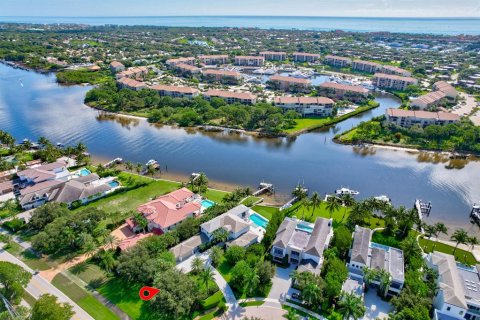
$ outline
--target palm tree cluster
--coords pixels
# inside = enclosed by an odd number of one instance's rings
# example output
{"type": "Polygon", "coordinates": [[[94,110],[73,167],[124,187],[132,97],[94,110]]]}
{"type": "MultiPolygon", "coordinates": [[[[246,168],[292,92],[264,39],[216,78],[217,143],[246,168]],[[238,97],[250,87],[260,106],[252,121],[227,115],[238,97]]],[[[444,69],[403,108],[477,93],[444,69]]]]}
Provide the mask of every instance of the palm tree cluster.
{"type": "Polygon", "coordinates": [[[353,319],[357,320],[363,317],[366,311],[366,308],[363,303],[362,299],[353,293],[342,292],[341,298],[338,304],[337,312],[341,315],[342,319],[347,320],[353,319]]]}
{"type": "Polygon", "coordinates": [[[208,187],[208,179],[205,173],[201,172],[198,176],[192,176],[190,179],[189,183],[193,192],[200,193],[204,193],[207,191],[208,187]]]}
{"type": "Polygon", "coordinates": [[[201,281],[202,285],[203,283],[208,293],[209,288],[209,284],[214,281],[214,273],[213,269],[209,266],[206,266],[204,261],[199,257],[197,255],[192,261],[191,266],[192,272],[193,274],[198,276],[201,281]]]}

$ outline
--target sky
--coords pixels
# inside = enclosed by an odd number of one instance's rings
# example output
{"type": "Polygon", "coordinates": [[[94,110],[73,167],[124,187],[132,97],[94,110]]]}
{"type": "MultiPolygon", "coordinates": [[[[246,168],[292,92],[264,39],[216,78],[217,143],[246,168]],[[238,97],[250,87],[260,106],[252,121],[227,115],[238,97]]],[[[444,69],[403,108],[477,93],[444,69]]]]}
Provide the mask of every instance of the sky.
{"type": "Polygon", "coordinates": [[[187,16],[210,15],[251,15],[284,16],[336,16],[359,17],[480,17],[480,0],[0,0],[0,16],[159,16],[187,16]]]}

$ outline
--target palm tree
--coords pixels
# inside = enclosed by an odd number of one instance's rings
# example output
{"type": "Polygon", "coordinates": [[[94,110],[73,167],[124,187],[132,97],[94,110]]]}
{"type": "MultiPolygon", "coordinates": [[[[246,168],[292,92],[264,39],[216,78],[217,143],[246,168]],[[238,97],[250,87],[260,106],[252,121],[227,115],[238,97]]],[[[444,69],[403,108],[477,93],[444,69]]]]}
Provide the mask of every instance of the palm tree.
{"type": "Polygon", "coordinates": [[[400,243],[400,246],[403,251],[404,256],[407,264],[411,261],[412,258],[421,256],[422,251],[421,250],[419,246],[416,238],[412,236],[409,236],[400,243]]]}
{"type": "Polygon", "coordinates": [[[303,199],[302,216],[302,220],[306,219],[304,217],[305,208],[308,211],[312,206],[312,204],[309,198],[307,197],[303,199]]]}
{"type": "Polygon", "coordinates": [[[364,268],[363,269],[363,277],[365,284],[365,289],[368,290],[368,289],[371,284],[375,279],[377,275],[376,274],[376,270],[371,268],[366,267],[364,268]]]}
{"type": "MultiPolygon", "coordinates": [[[[472,251],[475,249],[475,245],[478,245],[479,243],[479,241],[477,237],[473,236],[472,237],[468,237],[467,242],[470,248],[470,251],[474,252],[472,251]]],[[[466,257],[467,251],[465,251],[464,257],[464,261],[466,261],[466,257]]]]}
{"type": "Polygon", "coordinates": [[[457,229],[453,234],[450,239],[451,240],[456,242],[456,245],[453,252],[453,255],[455,255],[456,250],[459,244],[467,244],[467,242],[469,238],[468,233],[463,229],[457,229]]]}
{"type": "MultiPolygon", "coordinates": [[[[430,241],[431,237],[435,235],[436,231],[436,229],[434,225],[431,225],[425,224],[423,227],[424,232],[428,240],[430,241]]],[[[433,248],[433,245],[432,246],[433,248]]]]}
{"type": "Polygon", "coordinates": [[[136,163],[135,168],[135,172],[136,170],[137,174],[140,174],[141,173],[143,169],[143,165],[140,163],[136,163]]]}
{"type": "Polygon", "coordinates": [[[105,238],[104,242],[105,242],[106,245],[111,246],[109,247],[113,250],[115,248],[119,241],[118,242],[118,238],[111,234],[108,234],[105,238]]]}
{"type": "Polygon", "coordinates": [[[92,258],[95,254],[97,251],[97,246],[96,246],[94,241],[92,240],[86,240],[88,241],[84,243],[83,248],[83,249],[85,253],[88,258],[92,258]]]}
{"type": "Polygon", "coordinates": [[[352,293],[348,293],[342,292],[341,298],[339,302],[337,311],[341,314],[344,320],[348,320],[352,319],[357,320],[364,316],[366,309],[363,302],[361,298],[352,293]]]}
{"type": "Polygon", "coordinates": [[[341,196],[341,200],[343,204],[344,208],[344,212],[342,217],[342,221],[344,220],[347,210],[348,207],[352,206],[355,202],[355,200],[352,195],[348,194],[345,194],[341,196]]]}
{"type": "Polygon", "coordinates": [[[147,174],[153,177],[155,173],[155,169],[153,165],[149,164],[147,167],[147,174]]]}
{"type": "Polygon", "coordinates": [[[338,198],[334,196],[328,196],[326,203],[326,210],[329,211],[330,215],[330,220],[332,217],[334,212],[339,210],[340,206],[341,206],[339,198],[338,198]]]}
{"type": "Polygon", "coordinates": [[[302,296],[304,300],[308,305],[312,306],[314,305],[320,300],[321,296],[321,288],[314,283],[310,281],[305,287],[302,292],[302,296]]]}
{"type": "Polygon", "coordinates": [[[100,263],[103,268],[108,272],[110,273],[114,268],[116,263],[116,261],[113,255],[113,251],[108,250],[103,252],[100,258],[100,263]]]}
{"type": "Polygon", "coordinates": [[[191,268],[194,274],[200,274],[204,268],[204,262],[200,257],[196,256],[192,261],[191,264],[191,268]]]}
{"type": "Polygon", "coordinates": [[[248,295],[252,295],[254,291],[257,287],[259,285],[260,281],[259,275],[254,271],[251,271],[251,275],[250,273],[245,279],[244,289],[247,294],[248,295]]]}
{"type": "Polygon", "coordinates": [[[134,165],[131,161],[127,161],[125,164],[126,169],[129,171],[133,171],[134,167],[134,165]]]}
{"type": "Polygon", "coordinates": [[[289,308],[287,313],[283,316],[288,320],[298,320],[299,318],[299,317],[296,312],[295,309],[291,308],[289,308]]]}
{"type": "Polygon", "coordinates": [[[391,283],[391,276],[389,272],[383,269],[379,269],[381,270],[377,271],[377,275],[379,283],[380,290],[382,293],[385,298],[388,292],[388,289],[391,283]]]}
{"type": "Polygon", "coordinates": [[[46,137],[42,136],[38,139],[38,144],[42,146],[43,147],[44,147],[51,144],[51,143],[46,137]]]}
{"type": "Polygon", "coordinates": [[[313,209],[312,208],[312,212],[311,217],[313,217],[313,215],[316,209],[321,205],[322,201],[318,193],[316,192],[314,192],[311,197],[310,200],[311,205],[313,209]]]}
{"type": "Polygon", "coordinates": [[[205,268],[200,274],[200,277],[201,281],[205,284],[206,290],[208,293],[208,288],[209,282],[213,282],[214,280],[214,273],[211,267],[207,267],[209,268],[205,268]]]}
{"type": "Polygon", "coordinates": [[[439,222],[434,225],[436,231],[435,232],[436,241],[435,242],[432,248],[432,250],[433,252],[438,242],[440,234],[444,234],[447,235],[448,233],[448,229],[445,224],[439,222]]]}

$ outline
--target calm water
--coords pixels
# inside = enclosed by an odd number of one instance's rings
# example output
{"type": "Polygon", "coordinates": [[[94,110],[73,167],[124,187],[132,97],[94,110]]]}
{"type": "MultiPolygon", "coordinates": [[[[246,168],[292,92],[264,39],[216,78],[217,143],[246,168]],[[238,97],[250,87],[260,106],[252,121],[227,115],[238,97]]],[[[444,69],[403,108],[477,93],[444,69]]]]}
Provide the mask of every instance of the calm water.
{"type": "Polygon", "coordinates": [[[384,31],[406,33],[418,33],[447,34],[451,35],[464,34],[476,35],[480,34],[480,19],[476,18],[366,18],[344,17],[277,17],[255,16],[218,16],[138,17],[24,17],[0,16],[0,22],[38,23],[43,24],[70,23],[78,23],[94,25],[114,24],[119,25],[143,25],[166,26],[207,27],[252,27],[270,29],[293,29],[322,31],[339,30],[363,32],[371,32],[384,31]]]}
{"type": "Polygon", "coordinates": [[[255,187],[262,180],[274,183],[279,196],[288,194],[298,182],[303,182],[311,189],[323,194],[342,186],[359,190],[361,198],[385,194],[391,197],[396,205],[403,204],[410,207],[416,198],[433,201],[432,218],[445,220],[452,225],[468,225],[468,214],[472,203],[480,200],[480,162],[474,161],[453,164],[464,169],[447,169],[451,163],[431,163],[437,161],[429,156],[385,149],[359,150],[350,146],[338,145],[330,141],[334,135],[374,116],[382,114],[387,107],[398,107],[398,101],[388,97],[378,98],[381,106],[356,118],[352,118],[328,130],[301,135],[293,141],[282,139],[257,140],[253,137],[213,133],[209,134],[177,128],[153,126],[142,120],[118,119],[100,116],[98,112],[83,105],[83,98],[88,87],[61,87],[56,84],[54,75],[44,75],[16,69],[0,64],[0,129],[9,131],[19,140],[26,138],[36,140],[40,136],[46,136],[54,142],[73,143],[83,140],[92,154],[108,159],[119,157],[143,164],[150,159],[156,159],[173,174],[188,175],[192,172],[204,171],[211,180],[255,187]]]}

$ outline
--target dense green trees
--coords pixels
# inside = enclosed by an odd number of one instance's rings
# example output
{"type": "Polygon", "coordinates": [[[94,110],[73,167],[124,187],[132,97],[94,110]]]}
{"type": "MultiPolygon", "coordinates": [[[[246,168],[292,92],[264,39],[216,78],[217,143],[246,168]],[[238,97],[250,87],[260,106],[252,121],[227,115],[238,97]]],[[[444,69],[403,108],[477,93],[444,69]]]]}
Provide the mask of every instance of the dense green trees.
{"type": "Polygon", "coordinates": [[[24,292],[24,288],[26,287],[29,282],[31,278],[31,274],[18,265],[8,262],[4,261],[0,261],[0,292],[10,303],[14,304],[18,304],[20,301],[24,292]]]}
{"type": "Polygon", "coordinates": [[[87,69],[78,69],[76,70],[69,70],[61,71],[56,73],[57,81],[62,84],[82,84],[84,83],[97,84],[108,80],[110,75],[110,71],[98,71],[94,72],[87,69]]]}
{"type": "Polygon", "coordinates": [[[72,310],[72,306],[66,303],[61,303],[61,304],[57,302],[57,297],[49,294],[44,294],[36,301],[31,311],[31,320],[67,320],[71,318],[74,314],[72,310]]]}
{"type": "Polygon", "coordinates": [[[70,211],[67,209],[66,205],[54,202],[51,202],[37,208],[33,211],[32,216],[28,223],[28,228],[34,231],[38,232],[44,229],[48,224],[52,222],[57,218],[70,215],[70,211]]]}

